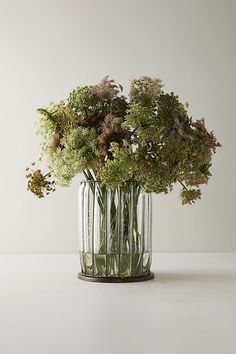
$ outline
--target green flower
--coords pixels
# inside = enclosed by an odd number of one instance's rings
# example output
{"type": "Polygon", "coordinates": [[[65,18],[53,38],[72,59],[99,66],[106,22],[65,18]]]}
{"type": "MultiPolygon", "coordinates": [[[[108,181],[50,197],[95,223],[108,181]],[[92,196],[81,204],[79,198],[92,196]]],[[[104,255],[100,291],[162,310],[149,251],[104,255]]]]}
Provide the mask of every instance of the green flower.
{"type": "Polygon", "coordinates": [[[47,108],[39,108],[40,117],[37,132],[42,137],[41,146],[42,153],[41,158],[46,160],[50,172],[43,177],[40,170],[28,173],[28,189],[39,197],[55,189],[46,176],[53,175],[56,183],[62,186],[69,186],[72,179],[79,173],[84,173],[86,177],[100,180],[103,186],[112,188],[129,181],[136,181],[141,184],[143,190],[149,193],[169,193],[177,182],[183,187],[181,194],[182,204],[191,204],[201,197],[200,185],[208,183],[211,173],[212,156],[221,145],[212,131],[208,132],[203,119],[192,120],[187,111],[188,105],[181,103],[178,96],[173,93],[164,93],[160,79],[144,76],[131,82],[129,100],[124,96],[122,86],[106,77],[98,84],[91,86],[78,87],[71,92],[66,100],[51,105],[47,108]]]}

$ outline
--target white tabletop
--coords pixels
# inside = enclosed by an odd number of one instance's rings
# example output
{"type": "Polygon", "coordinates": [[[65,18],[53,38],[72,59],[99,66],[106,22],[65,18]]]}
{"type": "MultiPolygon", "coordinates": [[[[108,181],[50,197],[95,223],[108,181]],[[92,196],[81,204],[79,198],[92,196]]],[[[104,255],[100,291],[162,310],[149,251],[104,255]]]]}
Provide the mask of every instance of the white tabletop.
{"type": "Polygon", "coordinates": [[[76,278],[79,268],[79,256],[72,254],[56,255],[0,255],[0,354],[142,354],[236,354],[236,253],[230,253],[169,253],[153,254],[153,264],[152,269],[156,274],[156,279],[141,283],[109,284],[84,282],[76,278]]]}

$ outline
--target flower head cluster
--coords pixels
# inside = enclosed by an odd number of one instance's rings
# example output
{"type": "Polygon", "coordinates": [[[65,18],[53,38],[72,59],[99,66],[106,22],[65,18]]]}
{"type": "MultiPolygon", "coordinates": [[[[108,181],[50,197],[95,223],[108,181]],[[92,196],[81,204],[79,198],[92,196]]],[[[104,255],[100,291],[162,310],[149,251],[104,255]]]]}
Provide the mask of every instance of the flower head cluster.
{"type": "Polygon", "coordinates": [[[200,189],[195,189],[189,190],[183,189],[181,193],[182,203],[185,204],[191,204],[195,203],[196,200],[201,198],[201,193],[200,189]]]}
{"type": "Polygon", "coordinates": [[[104,119],[104,120],[101,125],[102,129],[102,131],[98,138],[98,151],[100,156],[102,160],[109,159],[113,159],[113,154],[111,150],[110,151],[111,145],[111,143],[116,143],[118,144],[120,148],[124,147],[124,140],[128,141],[128,139],[131,143],[131,132],[126,129],[125,130],[122,126],[123,118],[121,117],[116,117],[111,114],[108,114],[104,119]]]}
{"type": "Polygon", "coordinates": [[[51,192],[55,192],[55,181],[51,181],[47,179],[51,177],[51,174],[43,175],[40,169],[34,171],[29,169],[30,168],[26,168],[26,171],[29,173],[25,176],[28,180],[27,189],[33,193],[39,198],[43,198],[45,194],[47,195],[51,192]]]}
{"type": "Polygon", "coordinates": [[[128,181],[137,181],[145,192],[168,193],[177,182],[183,187],[181,194],[182,204],[191,204],[201,197],[200,184],[206,184],[211,175],[210,171],[212,156],[220,145],[213,132],[207,132],[203,118],[193,121],[187,112],[187,106],[181,103],[177,95],[164,92],[161,80],[144,76],[131,82],[129,100],[124,95],[122,86],[106,77],[98,84],[91,86],[78,87],[71,92],[66,100],[46,108],[42,108],[38,110],[41,115],[38,127],[38,132],[42,137],[42,155],[46,158],[50,173],[55,178],[55,183],[50,182],[42,175],[40,169],[28,175],[28,189],[40,197],[54,190],[54,183],[64,186],[68,186],[72,178],[80,172],[98,179],[105,186],[112,188],[128,181]]]}

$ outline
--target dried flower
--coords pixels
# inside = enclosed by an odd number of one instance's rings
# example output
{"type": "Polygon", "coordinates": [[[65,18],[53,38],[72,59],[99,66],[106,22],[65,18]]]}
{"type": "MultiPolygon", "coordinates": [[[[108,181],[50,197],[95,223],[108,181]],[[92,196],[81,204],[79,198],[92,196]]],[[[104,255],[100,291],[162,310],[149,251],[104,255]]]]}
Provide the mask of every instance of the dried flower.
{"type": "Polygon", "coordinates": [[[40,170],[31,171],[27,168],[28,189],[40,198],[55,190],[54,185],[68,186],[75,175],[84,172],[85,176],[90,175],[100,180],[104,186],[115,187],[127,181],[136,181],[142,185],[142,189],[151,193],[167,193],[171,191],[175,183],[180,183],[183,188],[181,194],[182,204],[191,204],[201,197],[200,185],[207,183],[211,174],[212,155],[221,145],[212,131],[208,132],[203,119],[193,120],[187,113],[188,104],[181,103],[178,96],[173,93],[164,93],[160,79],[144,76],[131,82],[130,97],[129,101],[122,93],[124,89],[106,76],[98,85],[78,87],[72,91],[66,101],[62,101],[47,108],[37,109],[41,115],[39,123],[38,132],[42,137],[42,156],[46,157],[49,169],[55,177],[55,181],[49,181],[50,174],[43,175],[40,170]]]}
{"type": "Polygon", "coordinates": [[[26,178],[28,178],[27,189],[31,191],[33,193],[39,198],[43,198],[45,194],[49,194],[49,192],[54,192],[55,190],[55,181],[49,181],[47,177],[51,177],[51,174],[43,175],[40,170],[36,170],[29,173],[31,174],[26,175],[26,178]]]}
{"type": "Polygon", "coordinates": [[[129,141],[131,141],[131,132],[126,129],[125,130],[122,126],[123,119],[114,117],[111,113],[105,117],[103,122],[101,126],[102,126],[102,133],[99,135],[98,140],[98,152],[100,157],[103,163],[105,160],[105,158],[112,159],[113,157],[111,149],[110,151],[111,143],[118,143],[119,147],[123,147],[123,142],[124,140],[129,141]]]}
{"type": "Polygon", "coordinates": [[[201,193],[200,189],[193,189],[189,190],[183,189],[181,193],[182,204],[192,204],[196,202],[196,200],[201,198],[201,193]]]}

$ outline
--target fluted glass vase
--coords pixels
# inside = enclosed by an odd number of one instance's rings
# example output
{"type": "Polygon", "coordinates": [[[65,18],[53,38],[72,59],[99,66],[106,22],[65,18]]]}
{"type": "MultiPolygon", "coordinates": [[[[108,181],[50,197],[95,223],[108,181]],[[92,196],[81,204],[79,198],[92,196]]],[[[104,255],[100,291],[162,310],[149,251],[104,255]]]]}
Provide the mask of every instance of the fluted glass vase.
{"type": "Polygon", "coordinates": [[[152,220],[152,201],[151,194],[142,193],[140,185],[136,182],[128,182],[114,189],[109,189],[103,186],[97,181],[85,181],[80,183],[79,192],[79,240],[81,271],[79,274],[79,278],[84,280],[110,282],[135,281],[152,279],[154,276],[150,269],[151,264],[152,220]]]}

